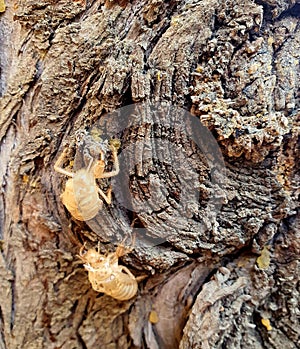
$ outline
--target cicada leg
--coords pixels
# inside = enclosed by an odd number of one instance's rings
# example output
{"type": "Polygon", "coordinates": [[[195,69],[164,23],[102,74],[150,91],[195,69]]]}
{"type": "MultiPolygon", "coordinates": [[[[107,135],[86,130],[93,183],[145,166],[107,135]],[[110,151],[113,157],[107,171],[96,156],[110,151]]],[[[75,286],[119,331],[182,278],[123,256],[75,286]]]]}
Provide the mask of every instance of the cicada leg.
{"type": "Polygon", "coordinates": [[[62,165],[64,161],[67,152],[67,148],[65,148],[63,152],[61,154],[57,160],[54,165],[54,170],[69,177],[74,177],[74,173],[73,173],[62,168],[62,165]]]}

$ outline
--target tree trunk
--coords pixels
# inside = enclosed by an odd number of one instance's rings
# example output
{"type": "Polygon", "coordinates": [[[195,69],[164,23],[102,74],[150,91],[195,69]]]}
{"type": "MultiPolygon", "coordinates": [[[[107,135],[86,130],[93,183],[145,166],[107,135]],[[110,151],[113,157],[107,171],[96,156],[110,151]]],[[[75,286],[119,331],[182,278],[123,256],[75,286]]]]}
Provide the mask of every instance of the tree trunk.
{"type": "Polygon", "coordinates": [[[0,128],[1,160],[0,233],[1,239],[0,348],[14,349],[63,348],[150,348],[182,349],[199,348],[300,348],[299,303],[299,159],[299,109],[300,3],[290,0],[124,1],[45,0],[41,2],[6,0],[6,10],[0,14],[1,73],[0,80],[1,105],[0,128]],[[118,152],[120,172],[117,176],[95,182],[105,192],[112,186],[112,204],[104,202],[96,217],[85,222],[76,220],[62,204],[61,197],[67,177],[54,171],[54,164],[64,148],[68,150],[64,166],[70,171],[88,167],[88,159],[104,148],[107,172],[113,168],[112,154],[106,142],[115,137],[122,143],[118,152]],[[119,264],[127,267],[140,281],[137,295],[124,302],[93,290],[78,254],[83,243],[88,249],[102,242],[100,249],[114,251],[123,239],[127,245],[135,237],[133,251],[120,259],[119,264]]]}

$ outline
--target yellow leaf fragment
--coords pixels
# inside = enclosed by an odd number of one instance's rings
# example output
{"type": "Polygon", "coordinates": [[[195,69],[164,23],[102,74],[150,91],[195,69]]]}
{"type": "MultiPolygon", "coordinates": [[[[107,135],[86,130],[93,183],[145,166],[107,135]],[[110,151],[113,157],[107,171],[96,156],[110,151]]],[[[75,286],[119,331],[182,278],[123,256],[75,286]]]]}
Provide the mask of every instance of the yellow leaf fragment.
{"type": "Polygon", "coordinates": [[[195,70],[196,72],[201,73],[203,72],[203,67],[201,66],[197,66],[195,70]]]}
{"type": "Polygon", "coordinates": [[[180,22],[180,16],[173,16],[171,19],[171,23],[169,24],[174,25],[178,25],[180,22]]]}
{"type": "Polygon", "coordinates": [[[26,174],[24,174],[22,178],[23,183],[27,184],[29,181],[29,176],[26,174]]]}
{"type": "Polygon", "coordinates": [[[267,41],[268,45],[271,46],[275,41],[274,37],[269,37],[267,41]]]}
{"type": "Polygon", "coordinates": [[[257,263],[259,268],[262,269],[267,269],[269,267],[270,263],[270,255],[269,246],[265,246],[261,252],[261,254],[257,259],[257,263]]]}
{"type": "Polygon", "coordinates": [[[99,129],[95,127],[92,129],[91,129],[90,133],[92,137],[95,141],[101,142],[102,141],[101,136],[103,134],[102,130],[99,129]]]}
{"type": "Polygon", "coordinates": [[[272,330],[272,326],[270,324],[270,320],[268,319],[262,318],[261,321],[262,325],[265,326],[268,331],[271,331],[272,330]]]}
{"type": "Polygon", "coordinates": [[[121,146],[121,141],[118,139],[111,139],[109,142],[109,144],[115,148],[117,150],[119,150],[121,146]]]}
{"type": "Polygon", "coordinates": [[[0,12],[4,12],[6,9],[5,1],[4,0],[0,0],[0,12]]]}
{"type": "Polygon", "coordinates": [[[158,315],[156,311],[152,310],[149,315],[149,322],[153,323],[154,324],[158,323],[159,320],[158,315]]]}

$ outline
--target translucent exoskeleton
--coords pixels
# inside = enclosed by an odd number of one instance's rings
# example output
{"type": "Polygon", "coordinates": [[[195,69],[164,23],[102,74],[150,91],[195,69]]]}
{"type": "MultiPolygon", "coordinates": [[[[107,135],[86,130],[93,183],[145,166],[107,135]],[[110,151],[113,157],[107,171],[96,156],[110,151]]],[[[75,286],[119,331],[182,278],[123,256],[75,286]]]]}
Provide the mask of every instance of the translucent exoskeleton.
{"type": "Polygon", "coordinates": [[[95,217],[102,208],[104,202],[100,199],[99,194],[104,199],[107,204],[111,204],[111,189],[110,187],[106,193],[97,186],[96,179],[115,177],[119,172],[119,164],[117,154],[117,149],[112,145],[111,147],[115,169],[109,172],[104,171],[105,167],[104,152],[100,152],[99,160],[91,159],[87,168],[83,168],[75,172],[71,172],[61,168],[67,153],[67,147],[62,153],[57,160],[54,166],[54,170],[69,177],[66,183],[65,189],[61,196],[62,201],[65,206],[73,217],[81,221],[89,220],[95,217]]]}
{"type": "Polygon", "coordinates": [[[128,300],[132,298],[136,295],[138,288],[137,280],[127,267],[118,264],[118,259],[132,250],[130,249],[126,249],[122,243],[117,248],[115,252],[104,255],[102,254],[94,248],[92,248],[84,252],[85,246],[81,247],[79,256],[84,263],[84,267],[88,272],[88,277],[93,289],[98,292],[104,293],[118,300],[128,300]]]}

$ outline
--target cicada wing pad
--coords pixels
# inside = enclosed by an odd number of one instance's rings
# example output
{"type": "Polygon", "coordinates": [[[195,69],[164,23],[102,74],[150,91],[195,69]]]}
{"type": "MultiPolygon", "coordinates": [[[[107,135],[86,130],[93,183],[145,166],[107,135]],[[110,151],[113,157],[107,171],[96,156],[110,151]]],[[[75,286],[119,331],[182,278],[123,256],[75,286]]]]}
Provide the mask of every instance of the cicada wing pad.
{"type": "Polygon", "coordinates": [[[84,169],[79,169],[74,175],[72,182],[72,188],[74,200],[77,207],[77,216],[81,216],[83,218],[80,220],[89,220],[95,217],[99,211],[103,208],[103,203],[99,196],[98,189],[93,173],[84,169]]]}

